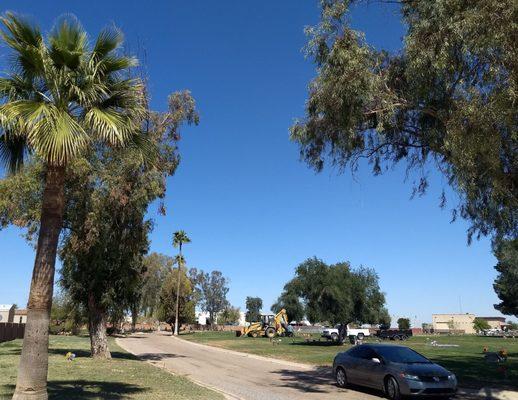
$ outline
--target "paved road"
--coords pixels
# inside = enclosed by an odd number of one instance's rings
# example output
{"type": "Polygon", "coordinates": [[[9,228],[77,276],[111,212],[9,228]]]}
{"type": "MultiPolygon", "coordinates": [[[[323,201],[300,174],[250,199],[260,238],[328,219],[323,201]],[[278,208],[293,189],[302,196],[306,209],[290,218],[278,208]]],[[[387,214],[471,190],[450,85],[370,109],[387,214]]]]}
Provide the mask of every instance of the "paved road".
{"type": "MultiPolygon", "coordinates": [[[[268,359],[197,344],[173,337],[155,333],[155,334],[136,335],[122,339],[117,339],[118,344],[127,350],[143,359],[177,374],[183,375],[200,384],[222,392],[228,399],[237,400],[306,400],[369,400],[382,398],[380,393],[368,390],[341,389],[335,386],[329,368],[322,368],[268,359]]],[[[455,399],[479,399],[483,398],[517,399],[513,394],[493,397],[488,391],[485,396],[459,394],[455,399]]]]}
{"type": "Polygon", "coordinates": [[[257,400],[289,400],[293,399],[324,400],[333,400],[340,399],[368,400],[381,398],[374,392],[340,389],[334,385],[329,369],[316,368],[274,360],[270,361],[260,360],[241,353],[229,352],[207,346],[199,345],[169,336],[158,334],[140,335],[117,340],[118,344],[130,352],[161,367],[186,377],[205,386],[217,389],[225,394],[228,399],[257,400]]]}

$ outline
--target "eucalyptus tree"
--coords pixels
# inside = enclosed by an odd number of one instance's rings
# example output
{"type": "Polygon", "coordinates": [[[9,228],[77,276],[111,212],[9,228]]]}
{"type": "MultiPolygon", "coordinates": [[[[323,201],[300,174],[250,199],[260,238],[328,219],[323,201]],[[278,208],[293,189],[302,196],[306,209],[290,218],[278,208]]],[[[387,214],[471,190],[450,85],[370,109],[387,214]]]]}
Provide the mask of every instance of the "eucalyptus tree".
{"type": "Polygon", "coordinates": [[[68,165],[74,160],[92,151],[100,143],[121,147],[142,144],[139,127],[145,110],[142,81],[131,77],[126,71],[136,65],[136,59],[121,55],[119,50],[124,37],[118,30],[110,29],[102,31],[92,45],[87,34],[76,19],[62,18],[45,38],[39,28],[15,14],[6,13],[0,20],[3,25],[1,36],[10,53],[12,64],[9,73],[0,78],[0,146],[1,156],[13,174],[20,170],[26,157],[33,157],[42,161],[44,178],[37,248],[29,297],[27,323],[20,362],[14,399],[44,399],[48,398],[46,388],[48,365],[48,330],[53,291],[57,246],[63,223],[65,180],[68,165]]]}
{"type": "MultiPolygon", "coordinates": [[[[185,231],[182,230],[174,232],[173,237],[173,246],[179,249],[179,254],[177,258],[176,257],[179,272],[179,276],[181,276],[181,269],[184,259],[182,253],[182,248],[183,244],[191,242],[185,231]]],[[[177,336],[179,332],[179,314],[180,292],[180,283],[181,279],[177,279],[176,299],[176,303],[174,335],[177,336]]]]}
{"type": "MultiPolygon", "coordinates": [[[[318,172],[328,163],[339,167],[356,169],[364,162],[371,163],[375,175],[397,163],[406,160],[408,168],[416,172],[415,191],[423,194],[428,186],[427,174],[431,168],[440,171],[459,195],[461,201],[452,207],[453,217],[459,215],[471,222],[467,237],[486,235],[511,239],[518,237],[518,113],[518,41],[516,37],[517,6],[515,0],[456,0],[440,1],[418,0],[380,0],[372,3],[396,3],[406,29],[401,48],[394,52],[376,49],[367,42],[363,33],[351,28],[350,7],[366,0],[321,0],[321,22],[308,30],[309,36],[308,53],[317,65],[317,77],[311,82],[305,117],[291,127],[291,138],[299,144],[302,158],[318,172]]],[[[444,206],[446,198],[443,194],[440,204],[444,206]]]]}
{"type": "MultiPolygon", "coordinates": [[[[66,227],[60,256],[63,261],[62,283],[74,300],[88,310],[92,357],[109,358],[110,354],[106,334],[106,324],[108,315],[123,317],[125,311],[131,310],[133,328],[140,306],[146,264],[143,257],[149,246],[148,236],[153,226],[153,219],[149,217],[148,209],[151,203],[165,197],[167,178],[173,175],[179,162],[177,143],[181,136],[180,131],[182,123],[197,123],[197,115],[194,101],[188,92],[175,92],[169,96],[168,109],[162,112],[147,111],[142,126],[148,144],[152,146],[156,160],[152,162],[142,163],[134,148],[114,149],[106,148],[91,155],[87,161],[76,162],[71,169],[72,175],[66,194],[67,205],[65,217],[66,227]]],[[[161,214],[166,212],[165,207],[159,207],[161,214]]]]}
{"type": "Polygon", "coordinates": [[[199,301],[199,305],[202,311],[209,313],[210,324],[212,328],[219,313],[230,307],[230,305],[226,297],[229,290],[229,280],[219,271],[215,270],[208,273],[201,271],[200,272],[196,280],[199,290],[200,296],[199,301]]]}

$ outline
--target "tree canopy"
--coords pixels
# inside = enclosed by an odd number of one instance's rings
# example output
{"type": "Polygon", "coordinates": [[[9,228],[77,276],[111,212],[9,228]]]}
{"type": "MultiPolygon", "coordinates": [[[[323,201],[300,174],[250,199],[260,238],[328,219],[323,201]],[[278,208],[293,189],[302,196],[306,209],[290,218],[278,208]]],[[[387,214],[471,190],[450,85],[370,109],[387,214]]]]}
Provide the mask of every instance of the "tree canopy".
{"type": "MultiPolygon", "coordinates": [[[[387,168],[403,160],[420,175],[415,184],[415,191],[422,194],[427,190],[429,168],[433,166],[442,173],[460,196],[460,204],[452,206],[454,219],[458,214],[471,222],[467,237],[493,234],[499,237],[518,237],[518,132],[517,128],[518,72],[518,42],[516,38],[517,8],[513,0],[399,1],[402,20],[407,29],[401,50],[394,53],[375,49],[367,43],[363,33],[351,29],[349,8],[362,0],[321,0],[321,20],[319,25],[308,29],[310,39],[307,50],[319,69],[317,77],[311,82],[305,117],[291,128],[291,139],[299,143],[303,159],[319,172],[327,162],[342,168],[349,166],[355,171],[364,159],[372,165],[374,174],[380,174],[387,168]]],[[[441,205],[445,204],[446,198],[443,194],[441,205]]]]}
{"type": "MultiPolygon", "coordinates": [[[[160,290],[160,298],[158,312],[158,317],[160,321],[164,321],[173,326],[175,322],[176,310],[177,293],[179,269],[174,269],[166,278],[160,290]]],[[[178,320],[180,325],[186,323],[195,323],[195,306],[193,284],[186,274],[183,268],[180,273],[180,285],[178,309],[178,320]]]]}
{"type": "Polygon", "coordinates": [[[506,241],[499,241],[496,246],[495,252],[498,262],[495,267],[498,274],[493,286],[495,291],[501,302],[494,307],[502,313],[508,315],[513,315],[518,318],[518,239],[506,241]]]}
{"type": "Polygon", "coordinates": [[[260,320],[261,312],[261,310],[263,303],[262,299],[258,297],[254,297],[248,296],[246,299],[245,305],[247,310],[246,313],[246,321],[249,322],[256,322],[260,320]]]}
{"type": "Polygon", "coordinates": [[[397,322],[398,326],[398,329],[402,330],[406,330],[410,329],[411,325],[410,320],[409,318],[400,317],[402,318],[398,318],[397,322]]]}
{"type": "Polygon", "coordinates": [[[490,325],[489,324],[485,319],[479,318],[475,318],[473,322],[473,327],[477,333],[487,329],[490,329],[490,325]]]}
{"type": "Polygon", "coordinates": [[[385,321],[388,313],[385,307],[385,297],[379,288],[378,277],[373,269],[363,267],[352,269],[349,263],[345,262],[329,265],[315,257],[306,260],[296,268],[295,277],[285,285],[284,290],[276,305],[284,304],[289,306],[296,315],[301,309],[310,322],[351,323],[364,324],[362,323],[378,324],[385,321]]]}
{"type": "Polygon", "coordinates": [[[226,309],[229,309],[230,305],[226,297],[229,290],[228,286],[229,282],[220,271],[214,270],[209,273],[201,271],[198,274],[196,278],[196,282],[199,292],[198,304],[202,311],[208,312],[211,326],[215,323],[217,315],[226,309]]]}
{"type": "Polygon", "coordinates": [[[277,313],[284,309],[285,309],[287,314],[290,321],[301,321],[305,316],[305,310],[303,305],[301,302],[299,297],[295,291],[288,285],[271,308],[272,312],[277,313]]]}
{"type": "Polygon", "coordinates": [[[165,279],[171,270],[173,265],[173,258],[156,252],[153,252],[148,255],[144,256],[143,263],[143,267],[141,279],[142,282],[140,290],[140,308],[144,315],[150,317],[155,317],[159,304],[160,290],[165,279]]]}
{"type": "Polygon", "coordinates": [[[218,324],[235,324],[239,322],[241,317],[241,312],[239,307],[234,307],[230,305],[227,305],[219,314],[217,318],[218,318],[218,324]]]}

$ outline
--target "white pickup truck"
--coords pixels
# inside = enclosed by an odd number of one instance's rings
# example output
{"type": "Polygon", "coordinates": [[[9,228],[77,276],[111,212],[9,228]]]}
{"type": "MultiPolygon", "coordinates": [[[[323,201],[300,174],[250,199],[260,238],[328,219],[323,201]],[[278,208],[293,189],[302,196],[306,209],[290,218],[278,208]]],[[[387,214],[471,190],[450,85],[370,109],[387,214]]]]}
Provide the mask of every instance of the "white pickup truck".
{"type": "MultiPolygon", "coordinates": [[[[322,332],[321,336],[325,338],[337,342],[339,339],[339,331],[340,325],[337,325],[333,328],[329,327],[325,327],[322,332]]],[[[351,328],[347,327],[347,332],[346,337],[353,335],[357,337],[357,338],[361,340],[371,335],[369,329],[351,328]]]]}

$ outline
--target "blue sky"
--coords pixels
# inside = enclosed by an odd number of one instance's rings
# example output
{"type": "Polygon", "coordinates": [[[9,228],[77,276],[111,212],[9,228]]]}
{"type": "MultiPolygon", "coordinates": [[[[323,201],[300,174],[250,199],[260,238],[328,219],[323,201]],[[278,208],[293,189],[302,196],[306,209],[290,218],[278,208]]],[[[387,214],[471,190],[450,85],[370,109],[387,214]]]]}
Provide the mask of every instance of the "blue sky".
{"type": "MultiPolygon", "coordinates": [[[[432,186],[427,196],[410,200],[412,176],[405,183],[405,169],[402,165],[380,177],[373,177],[368,167],[362,168],[353,179],[349,172],[341,174],[331,168],[317,175],[300,161],[297,146],[288,140],[288,129],[295,118],[303,116],[308,83],[315,73],[313,63],[305,58],[301,50],[305,43],[304,27],[318,21],[317,0],[219,1],[75,1],[36,2],[29,0],[2,0],[2,9],[30,15],[47,31],[55,18],[64,13],[74,13],[93,37],[103,26],[114,23],[125,32],[130,50],[145,49],[145,64],[149,77],[153,108],[164,109],[168,93],[189,88],[197,101],[201,117],[200,126],[185,129],[180,147],[182,162],[175,176],[168,181],[167,217],[156,216],[154,207],[149,213],[156,221],[150,250],[172,254],[171,237],[173,230],[185,229],[193,241],[184,248],[188,264],[206,270],[219,269],[231,280],[229,299],[235,305],[243,307],[245,296],[262,296],[266,310],[280,293],[285,282],[292,278],[295,266],[306,258],[316,256],[330,263],[345,260],[375,268],[387,297],[389,310],[394,317],[407,316],[416,322],[430,321],[432,312],[471,312],[481,315],[499,315],[492,307],[498,300],[492,289],[495,274],[489,240],[484,239],[467,246],[465,221],[450,224],[450,212],[438,208],[440,191],[445,183],[440,175],[431,174],[432,186]]],[[[34,253],[14,228],[0,232],[1,270],[0,303],[16,302],[22,307],[26,303],[34,253]]],[[[354,26],[366,32],[367,40],[375,47],[398,51],[404,31],[394,7],[371,4],[355,9],[351,17],[354,26]]],[[[5,48],[0,48],[0,67],[5,68],[5,48]]]]}

